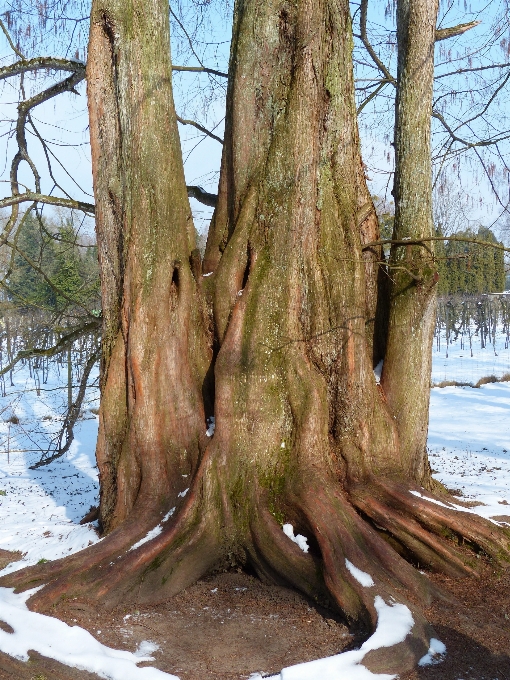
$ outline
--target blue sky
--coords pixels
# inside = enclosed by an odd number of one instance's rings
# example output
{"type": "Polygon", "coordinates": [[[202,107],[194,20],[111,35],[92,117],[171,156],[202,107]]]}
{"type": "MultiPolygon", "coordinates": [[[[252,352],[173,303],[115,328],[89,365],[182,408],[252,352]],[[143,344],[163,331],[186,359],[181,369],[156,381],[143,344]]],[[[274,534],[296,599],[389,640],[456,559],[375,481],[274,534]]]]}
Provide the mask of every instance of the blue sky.
{"type": "MultiPolygon", "coordinates": [[[[83,82],[79,87],[80,95],[65,94],[37,109],[33,116],[41,134],[50,142],[50,148],[79,186],[74,183],[56,161],[52,162],[55,178],[74,197],[91,200],[92,191],[85,86],[83,82]]],[[[497,26],[496,18],[504,12],[506,0],[459,2],[441,2],[440,26],[481,19],[482,24],[462,37],[438,44],[436,52],[436,74],[441,75],[460,67],[509,60],[508,51],[508,25],[497,26]],[[500,30],[498,39],[492,46],[488,38],[495,29],[500,30]]],[[[186,36],[176,20],[172,21],[172,48],[174,64],[203,65],[227,71],[230,30],[230,9],[228,1],[219,0],[203,14],[197,28],[190,19],[194,10],[183,3],[179,18],[188,31],[194,30],[195,47],[192,53],[186,36]]],[[[367,165],[372,193],[382,196],[392,188],[392,85],[386,85],[379,99],[365,108],[360,120],[364,159],[367,165]]],[[[178,74],[173,78],[177,113],[183,117],[198,120],[221,137],[223,130],[225,81],[205,75],[178,74]]],[[[501,209],[478,159],[471,153],[456,157],[453,153],[446,165],[452,178],[450,185],[462,198],[467,218],[489,224],[497,218],[501,209]]],[[[179,126],[181,137],[187,182],[214,191],[217,183],[222,145],[212,139],[202,137],[195,128],[179,126]]],[[[396,54],[393,32],[394,15],[391,2],[369,2],[369,25],[375,49],[384,59],[392,73],[396,74],[396,54]]],[[[484,86],[482,79],[470,77],[469,81],[459,76],[456,85],[465,93],[455,99],[445,88],[448,79],[438,81],[438,105],[451,125],[455,125],[462,116],[470,116],[475,110],[476,89],[484,86]]],[[[1,115],[0,120],[0,181],[8,181],[8,167],[14,148],[8,137],[18,100],[17,82],[7,80],[0,88],[1,115]]],[[[80,57],[85,57],[83,44],[86,32],[86,23],[81,21],[75,42],[70,44],[65,31],[57,38],[43,34],[31,50],[32,54],[73,54],[78,47],[80,57]]],[[[508,87],[504,86],[492,105],[492,119],[477,120],[469,127],[460,128],[459,135],[472,140],[491,133],[496,125],[505,126],[505,108],[508,104],[508,87]]],[[[212,211],[193,201],[196,225],[200,231],[206,229],[212,211]]],[[[45,167],[45,158],[36,137],[29,133],[29,150],[39,167],[45,167]]],[[[4,37],[0,33],[0,64],[12,62],[12,53],[4,37]]],[[[380,75],[374,69],[358,64],[356,76],[359,80],[380,75]]],[[[434,120],[434,143],[436,150],[445,139],[443,127],[434,120]]],[[[26,78],[27,87],[35,92],[45,85],[42,79],[34,81],[26,78]]],[[[484,158],[487,166],[501,164],[498,158],[491,159],[492,149],[486,148],[484,158]]],[[[495,181],[502,197],[508,199],[508,187],[496,176],[495,181]]],[[[50,192],[53,183],[46,172],[43,176],[43,191],[50,192]]],[[[363,55],[358,49],[354,56],[363,61],[363,55]]],[[[22,176],[29,185],[30,177],[25,171],[22,176]]],[[[2,195],[8,194],[8,184],[4,184],[2,195]]],[[[354,13],[358,5],[352,3],[354,13]]],[[[355,17],[354,31],[358,31],[355,17]]]]}

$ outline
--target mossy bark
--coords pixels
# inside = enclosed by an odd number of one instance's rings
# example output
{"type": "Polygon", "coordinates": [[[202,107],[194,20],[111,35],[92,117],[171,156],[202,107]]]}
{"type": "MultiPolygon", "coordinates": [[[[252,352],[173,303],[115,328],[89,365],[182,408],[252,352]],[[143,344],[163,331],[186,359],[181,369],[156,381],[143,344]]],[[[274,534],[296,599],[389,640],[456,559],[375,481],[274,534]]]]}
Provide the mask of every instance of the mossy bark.
{"type": "Polygon", "coordinates": [[[177,501],[177,494],[189,485],[185,477],[195,472],[205,438],[205,420],[202,398],[202,385],[210,357],[199,288],[190,267],[190,256],[195,247],[193,226],[186,188],[172,94],[167,3],[162,1],[96,0],[92,8],[88,66],[88,95],[97,228],[103,299],[103,344],[100,422],[97,455],[101,481],[101,523],[107,532],[122,523],[138,503],[137,514],[158,511],[177,501]]]}
{"type": "MultiPolygon", "coordinates": [[[[400,446],[405,458],[407,476],[412,480],[428,487],[432,486],[426,451],[433,333],[435,324],[437,269],[434,262],[432,242],[425,242],[420,246],[393,246],[390,255],[390,275],[392,279],[387,347],[381,383],[398,428],[400,446]]],[[[395,203],[394,240],[427,238],[434,235],[432,212],[432,180],[430,140],[433,86],[435,31],[438,8],[438,0],[400,0],[397,6],[398,65],[395,128],[395,144],[396,162],[394,192],[395,203]]]]}
{"type": "MultiPolygon", "coordinates": [[[[476,574],[476,560],[455,541],[465,537],[472,548],[502,562],[510,556],[510,533],[423,493],[422,429],[414,439],[409,427],[426,424],[425,400],[409,408],[410,422],[401,406],[398,382],[392,376],[400,321],[413,311],[422,324],[429,320],[434,301],[421,249],[412,249],[411,271],[421,270],[425,285],[394,287],[390,301],[380,278],[380,250],[363,255],[363,246],[378,238],[378,229],[363,172],[355,113],[350,15],[348,0],[246,0],[236,3],[219,199],[208,242],[202,284],[195,281],[188,262],[193,248],[182,170],[171,165],[179,159],[174,117],[170,113],[169,59],[156,81],[153,69],[168,39],[164,2],[143,3],[143,20],[104,28],[123,17],[124,3],[94,5],[90,75],[91,124],[104,288],[122,280],[115,293],[105,289],[105,356],[98,458],[101,470],[103,521],[111,531],[104,541],[75,556],[10,575],[1,582],[21,588],[46,585],[29,600],[32,607],[43,609],[60,597],[82,594],[104,605],[165,599],[213,568],[251,565],[262,578],[296,587],[310,597],[373,630],[376,622],[375,596],[407,603],[416,622],[410,636],[389,655],[371,652],[370,669],[391,672],[407,671],[427,651],[432,633],[419,609],[434,593],[430,583],[412,564],[456,575],[476,574]],[[163,41],[140,56],[144,24],[152,14],[161,22],[163,41]],[[208,370],[209,353],[200,290],[211,300],[214,341],[214,375],[208,370]],[[203,390],[214,395],[215,433],[205,446],[203,390]],[[309,539],[310,551],[306,554],[281,531],[286,521],[309,539]],[[117,142],[106,161],[102,155],[110,142],[99,121],[117,129],[117,142]],[[151,541],[136,545],[151,518],[160,530],[151,541]],[[365,588],[352,573],[349,563],[371,575],[374,585],[365,588]],[[113,202],[107,178],[109,169],[123,179],[113,202]],[[383,387],[376,384],[372,366],[385,355],[383,387]],[[121,36],[118,49],[110,46],[108,35],[121,36]],[[110,119],[98,117],[108,103],[110,119]]],[[[424,384],[423,352],[429,327],[411,342],[420,351],[418,363],[402,343],[410,399],[424,384]]],[[[398,229],[411,229],[406,220],[416,217],[409,198],[398,209],[398,229]]],[[[401,169],[400,197],[413,177],[401,169]]],[[[420,69],[411,69],[406,78],[421,79],[420,69]]],[[[393,252],[390,273],[401,255],[393,252]]]]}

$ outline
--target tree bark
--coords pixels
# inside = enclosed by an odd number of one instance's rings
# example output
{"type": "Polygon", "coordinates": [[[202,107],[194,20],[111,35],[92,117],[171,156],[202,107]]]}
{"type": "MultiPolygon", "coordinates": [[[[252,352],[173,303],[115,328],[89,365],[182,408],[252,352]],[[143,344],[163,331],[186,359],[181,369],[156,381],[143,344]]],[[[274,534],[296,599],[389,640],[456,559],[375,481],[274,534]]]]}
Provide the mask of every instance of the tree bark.
{"type": "Polygon", "coordinates": [[[191,270],[190,258],[195,246],[193,226],[185,182],[172,93],[169,42],[168,5],[162,0],[95,0],[92,8],[88,66],[88,95],[95,198],[103,303],[103,349],[101,379],[102,393],[97,454],[101,483],[101,523],[108,532],[126,520],[136,504],[138,515],[165,511],[177,502],[177,494],[189,485],[188,478],[196,469],[205,441],[205,418],[202,396],[202,385],[210,357],[199,286],[191,270]]]}
{"type": "MultiPolygon", "coordinates": [[[[101,517],[109,534],[103,542],[69,558],[12,574],[0,582],[22,588],[46,585],[29,600],[32,607],[44,609],[60,597],[83,594],[104,606],[129,601],[154,601],[169,597],[213,568],[250,565],[264,579],[289,585],[372,630],[377,620],[375,597],[407,603],[415,623],[410,636],[390,654],[371,652],[370,669],[396,673],[411,668],[427,651],[432,633],[419,609],[434,593],[429,581],[412,564],[458,576],[476,574],[476,562],[458,540],[499,562],[509,559],[510,533],[425,494],[421,484],[426,478],[423,432],[428,395],[429,359],[421,364],[433,316],[433,271],[421,248],[413,246],[408,260],[395,250],[389,266],[394,282],[390,302],[381,281],[380,250],[363,257],[363,245],[378,239],[378,231],[360,157],[352,66],[352,38],[348,0],[239,0],[235,7],[225,138],[218,201],[209,236],[202,280],[198,273],[171,101],[166,8],[162,1],[95,1],[93,15],[90,64],[91,126],[105,313],[102,402],[98,457],[101,473],[101,517]],[[214,375],[200,291],[213,307],[214,375]],[[416,334],[399,348],[410,375],[403,375],[397,360],[398,339],[411,318],[416,334]],[[285,522],[308,538],[310,549],[306,554],[281,531],[285,522]],[[213,394],[215,430],[206,446],[204,419],[213,394]],[[383,387],[376,384],[372,367],[385,355],[383,387]],[[404,413],[402,396],[405,385],[419,401],[404,413]],[[374,586],[363,587],[349,565],[370,574],[374,586]],[[139,536],[158,524],[152,539],[138,544],[139,536]],[[386,311],[390,310],[386,352],[386,311]]],[[[400,236],[423,236],[430,225],[430,173],[418,176],[426,156],[428,127],[418,127],[416,146],[406,147],[416,111],[410,96],[411,113],[399,113],[397,230],[400,236]],[[424,203],[411,200],[417,190],[424,203]]],[[[399,107],[405,107],[407,89],[422,88],[423,73],[401,57],[399,107]]],[[[407,4],[399,7],[399,27],[416,26],[406,18],[407,4]]],[[[398,49],[414,51],[401,36],[398,49]]]]}
{"type": "MultiPolygon", "coordinates": [[[[382,386],[397,425],[400,445],[405,457],[405,464],[409,478],[420,484],[430,487],[432,483],[426,451],[430,389],[432,346],[435,321],[437,272],[433,258],[433,242],[426,242],[420,246],[393,246],[390,255],[390,275],[392,279],[388,339],[382,378],[382,386]]],[[[395,126],[395,147],[396,161],[394,190],[395,214],[393,239],[398,240],[427,238],[434,235],[432,212],[432,180],[430,139],[433,86],[435,29],[438,9],[438,0],[400,0],[397,6],[398,69],[395,126]]]]}

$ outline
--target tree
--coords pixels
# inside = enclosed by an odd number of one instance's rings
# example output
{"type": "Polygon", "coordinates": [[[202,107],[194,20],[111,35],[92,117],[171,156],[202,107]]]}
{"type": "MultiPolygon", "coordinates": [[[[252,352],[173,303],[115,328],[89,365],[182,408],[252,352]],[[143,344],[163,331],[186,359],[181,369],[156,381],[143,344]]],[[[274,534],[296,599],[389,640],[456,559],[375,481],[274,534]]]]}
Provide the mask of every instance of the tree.
{"type": "Polygon", "coordinates": [[[18,233],[17,244],[18,250],[14,252],[13,260],[10,264],[12,272],[8,282],[10,296],[13,301],[23,307],[32,306],[46,308],[55,306],[55,292],[41,274],[35,270],[30,262],[37,263],[38,267],[51,273],[51,266],[54,262],[55,256],[55,243],[42,229],[35,215],[29,213],[18,233]]]}
{"type": "Polygon", "coordinates": [[[235,6],[224,147],[218,201],[201,271],[187,199],[172,99],[167,4],[162,0],[93,0],[87,72],[97,225],[103,299],[102,399],[97,454],[101,478],[101,518],[106,540],[72,557],[11,574],[0,582],[22,588],[45,584],[29,601],[38,610],[65,596],[83,594],[101,604],[167,598],[219,564],[251,565],[263,579],[286,583],[371,629],[377,620],[377,597],[405,602],[413,612],[414,632],[397,648],[374,652],[363,661],[373,670],[396,672],[412,666],[428,649],[431,633],[418,607],[432,596],[430,582],[403,557],[454,576],[476,574],[476,560],[447,537],[461,537],[496,560],[509,558],[508,532],[469,514],[453,511],[430,494],[445,491],[431,479],[425,448],[436,276],[431,251],[430,104],[437,1],[403,0],[399,3],[399,70],[395,144],[397,151],[395,234],[388,270],[393,282],[389,292],[374,207],[367,188],[359,148],[353,80],[351,22],[347,0],[301,0],[286,4],[245,0],[235,6]],[[285,521],[309,538],[310,552],[305,553],[281,531],[285,521]],[[364,588],[353,574],[352,565],[372,575],[374,588],[364,588]],[[382,386],[376,384],[372,368],[384,357],[382,386]],[[161,530],[155,538],[134,547],[156,524],[161,530]],[[215,432],[206,434],[206,417],[215,416],[215,432]]]}
{"type": "Polygon", "coordinates": [[[503,250],[480,245],[480,242],[502,246],[497,240],[493,232],[488,228],[480,226],[476,232],[472,229],[457,232],[454,238],[463,240],[448,240],[443,247],[440,280],[440,291],[444,294],[470,294],[500,292],[504,290],[505,276],[504,254],[503,250]]]}
{"type": "Polygon", "coordinates": [[[76,306],[83,305],[98,305],[98,277],[97,250],[94,246],[81,243],[79,234],[71,219],[67,218],[59,223],[52,222],[29,210],[24,216],[13,243],[12,256],[4,274],[7,282],[6,286],[9,297],[16,306],[21,309],[38,308],[60,318],[71,310],[76,313],[76,306]]]}

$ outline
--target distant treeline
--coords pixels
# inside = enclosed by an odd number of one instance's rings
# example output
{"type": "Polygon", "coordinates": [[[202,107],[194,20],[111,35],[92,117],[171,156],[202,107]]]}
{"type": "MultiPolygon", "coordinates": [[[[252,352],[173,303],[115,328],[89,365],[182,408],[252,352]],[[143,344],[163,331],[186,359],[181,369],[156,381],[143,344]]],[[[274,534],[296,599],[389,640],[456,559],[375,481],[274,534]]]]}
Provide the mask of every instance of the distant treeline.
{"type": "Polygon", "coordinates": [[[3,250],[0,264],[4,271],[3,300],[20,309],[35,308],[60,313],[68,313],[74,308],[84,307],[92,311],[100,307],[100,294],[97,249],[92,239],[83,239],[71,219],[64,219],[58,223],[37,217],[33,212],[24,219],[16,235],[15,248],[9,251],[3,250]]]}
{"type": "MultiPolygon", "coordinates": [[[[475,294],[501,292],[505,290],[505,274],[504,251],[494,248],[481,246],[474,243],[444,240],[435,242],[434,247],[439,276],[438,291],[439,295],[475,294]]],[[[381,239],[391,239],[393,234],[394,216],[394,205],[374,195],[373,198],[379,221],[381,239]]],[[[454,236],[463,238],[480,240],[499,245],[504,245],[499,242],[490,228],[479,226],[477,230],[469,229],[455,232],[454,236]]],[[[441,227],[436,227],[436,236],[444,236],[441,227]]],[[[385,253],[389,254],[389,245],[385,253]]]]}
{"type": "MultiPolygon", "coordinates": [[[[440,295],[458,294],[463,293],[471,294],[501,292],[505,289],[505,275],[504,252],[498,249],[479,245],[474,243],[454,241],[437,241],[435,247],[435,254],[439,274],[438,291],[440,295]]],[[[477,232],[470,230],[455,233],[456,237],[471,238],[502,245],[489,228],[480,226],[477,232]]],[[[436,232],[438,236],[442,235],[439,228],[436,232]]]]}

